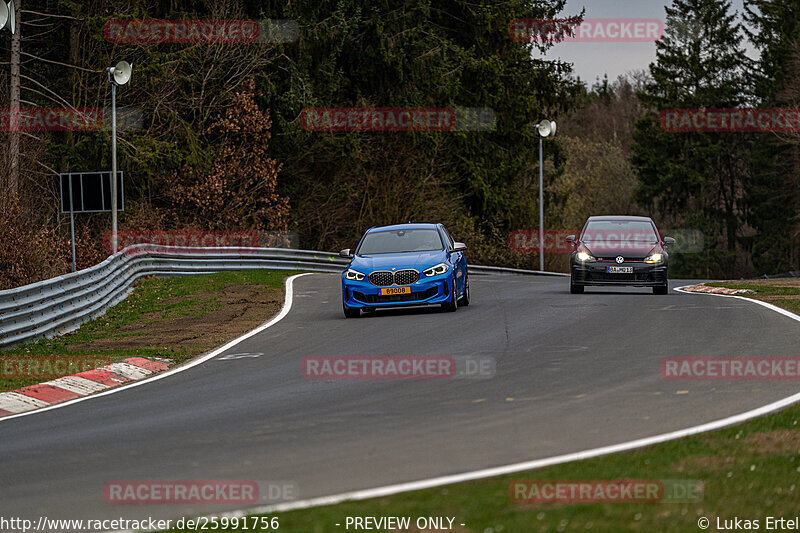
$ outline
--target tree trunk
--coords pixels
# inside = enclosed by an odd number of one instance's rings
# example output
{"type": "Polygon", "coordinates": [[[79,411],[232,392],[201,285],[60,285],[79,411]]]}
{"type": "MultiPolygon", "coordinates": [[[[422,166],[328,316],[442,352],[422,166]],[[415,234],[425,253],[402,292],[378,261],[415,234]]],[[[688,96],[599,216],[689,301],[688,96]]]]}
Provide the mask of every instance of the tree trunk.
{"type": "MultiPolygon", "coordinates": [[[[79,61],[78,21],[70,21],[69,46],[69,63],[72,65],[77,65],[79,61]]],[[[80,76],[76,69],[71,69],[70,76],[72,91],[70,102],[74,107],[81,107],[81,101],[79,92],[80,82],[80,76]]],[[[75,148],[75,138],[74,133],[71,129],[67,129],[64,133],[64,142],[71,148],[75,148]]],[[[70,172],[69,161],[65,152],[60,159],[59,172],[70,172]]]]}
{"type": "Polygon", "coordinates": [[[21,0],[11,0],[15,2],[16,12],[16,26],[14,35],[12,36],[11,49],[10,107],[11,126],[10,130],[10,168],[8,189],[10,195],[18,195],[20,148],[19,113],[20,101],[20,66],[21,32],[21,0]]]}

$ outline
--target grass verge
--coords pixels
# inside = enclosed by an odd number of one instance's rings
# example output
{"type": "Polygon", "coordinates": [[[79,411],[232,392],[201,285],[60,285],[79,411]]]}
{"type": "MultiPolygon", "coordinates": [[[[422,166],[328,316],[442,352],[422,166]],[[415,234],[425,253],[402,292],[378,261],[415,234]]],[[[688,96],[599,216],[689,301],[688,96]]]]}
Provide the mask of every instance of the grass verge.
{"type": "MultiPolygon", "coordinates": [[[[45,357],[80,355],[107,357],[113,362],[134,356],[164,359],[177,364],[205,352],[262,324],[279,311],[284,301],[284,281],[292,272],[260,270],[225,272],[206,275],[165,278],[147,278],[137,282],[133,293],[126,299],[108,310],[105,315],[83,325],[78,331],[52,339],[45,339],[0,352],[0,356],[45,357]]],[[[0,367],[0,391],[11,390],[53,379],[33,376],[23,379],[8,379],[0,367]]]]}
{"type": "Polygon", "coordinates": [[[739,296],[745,297],[767,302],[800,315],[800,279],[791,279],[784,279],[756,280],[740,281],[710,282],[704,285],[715,287],[723,287],[737,289],[746,289],[754,292],[739,294],[739,296]]]}

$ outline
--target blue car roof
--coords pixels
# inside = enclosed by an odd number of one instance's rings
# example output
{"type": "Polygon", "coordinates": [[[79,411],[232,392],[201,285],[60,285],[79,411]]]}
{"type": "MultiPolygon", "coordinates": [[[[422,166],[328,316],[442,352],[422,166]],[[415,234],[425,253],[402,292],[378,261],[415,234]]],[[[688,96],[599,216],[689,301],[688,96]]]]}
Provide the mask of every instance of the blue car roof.
{"type": "Polygon", "coordinates": [[[437,229],[439,224],[429,223],[406,223],[404,224],[398,224],[383,226],[379,226],[370,228],[367,233],[378,231],[388,231],[406,229],[437,229]]]}

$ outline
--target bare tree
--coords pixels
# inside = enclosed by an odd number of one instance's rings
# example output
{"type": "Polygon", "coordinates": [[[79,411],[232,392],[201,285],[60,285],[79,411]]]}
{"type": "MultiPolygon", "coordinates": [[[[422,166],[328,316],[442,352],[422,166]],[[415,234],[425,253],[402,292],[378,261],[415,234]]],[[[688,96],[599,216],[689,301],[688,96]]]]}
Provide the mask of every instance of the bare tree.
{"type": "Polygon", "coordinates": [[[20,105],[20,68],[21,46],[21,0],[11,0],[15,4],[17,16],[17,21],[16,30],[12,37],[11,54],[10,102],[10,106],[12,120],[9,139],[10,161],[10,168],[8,190],[10,195],[17,196],[19,173],[20,132],[14,123],[18,124],[18,112],[20,105]]]}

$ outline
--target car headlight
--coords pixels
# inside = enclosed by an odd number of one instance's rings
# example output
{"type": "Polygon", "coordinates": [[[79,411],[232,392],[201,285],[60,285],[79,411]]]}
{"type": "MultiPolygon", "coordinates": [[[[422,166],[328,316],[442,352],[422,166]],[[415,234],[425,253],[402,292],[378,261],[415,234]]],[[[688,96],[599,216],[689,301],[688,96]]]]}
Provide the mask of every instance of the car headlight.
{"type": "Polygon", "coordinates": [[[428,277],[444,274],[449,270],[449,266],[445,263],[440,263],[423,271],[423,274],[428,277]]]}
{"type": "Polygon", "coordinates": [[[352,269],[348,269],[345,273],[345,278],[348,280],[363,281],[366,276],[362,273],[352,269]]]}
{"type": "Polygon", "coordinates": [[[658,263],[662,262],[663,258],[663,254],[661,253],[654,253],[645,258],[644,262],[650,264],[658,263]]]}
{"type": "Polygon", "coordinates": [[[577,259],[580,261],[595,261],[595,258],[586,252],[582,251],[581,251],[577,253],[577,259]]]}

